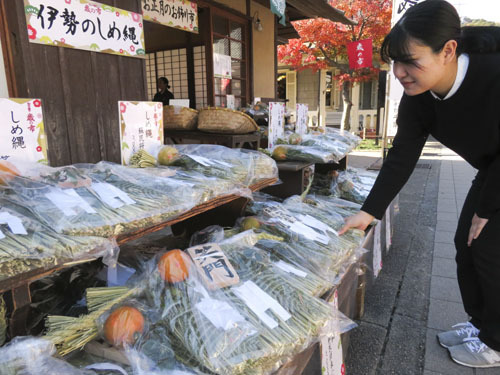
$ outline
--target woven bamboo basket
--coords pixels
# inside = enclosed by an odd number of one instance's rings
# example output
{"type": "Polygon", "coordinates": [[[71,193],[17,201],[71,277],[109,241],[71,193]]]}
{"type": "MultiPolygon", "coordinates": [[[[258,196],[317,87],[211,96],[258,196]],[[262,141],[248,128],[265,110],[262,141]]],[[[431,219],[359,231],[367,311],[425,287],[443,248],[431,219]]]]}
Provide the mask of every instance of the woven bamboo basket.
{"type": "Polygon", "coordinates": [[[198,130],[211,133],[234,134],[246,134],[259,130],[258,126],[252,118],[246,114],[242,112],[225,108],[213,107],[201,109],[198,118],[198,130]]]}
{"type": "Polygon", "coordinates": [[[198,111],[190,108],[167,105],[163,107],[163,121],[165,129],[178,130],[192,130],[196,129],[198,116],[198,111]]]}

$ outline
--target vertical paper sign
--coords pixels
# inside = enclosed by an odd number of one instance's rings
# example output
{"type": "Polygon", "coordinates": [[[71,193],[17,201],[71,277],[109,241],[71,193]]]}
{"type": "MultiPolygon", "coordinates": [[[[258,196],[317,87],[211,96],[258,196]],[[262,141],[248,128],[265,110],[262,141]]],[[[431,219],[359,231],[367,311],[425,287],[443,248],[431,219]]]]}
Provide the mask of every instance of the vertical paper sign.
{"type": "Polygon", "coordinates": [[[219,78],[231,79],[232,77],[231,56],[224,55],[216,53],[213,53],[214,65],[214,77],[219,78]]]}
{"type": "Polygon", "coordinates": [[[189,254],[198,268],[205,284],[208,289],[213,290],[237,284],[239,283],[239,277],[231,264],[223,252],[219,245],[212,243],[196,246],[187,249],[188,254],[189,254]]]}
{"type": "Polygon", "coordinates": [[[228,95],[226,96],[227,104],[227,108],[230,109],[236,109],[235,106],[235,96],[233,95],[228,95]]]}
{"type": "Polygon", "coordinates": [[[29,42],[99,52],[135,57],[145,58],[145,46],[144,41],[143,18],[141,14],[135,13],[99,3],[86,0],[24,0],[29,42]]]}
{"type": "Polygon", "coordinates": [[[274,147],[278,138],[282,138],[284,134],[284,125],[285,105],[284,103],[274,102],[269,102],[269,109],[268,148],[274,147]]]}
{"type": "Polygon", "coordinates": [[[372,53],[373,55],[372,41],[370,38],[365,40],[351,42],[347,44],[347,49],[349,64],[350,69],[359,69],[372,66],[372,53]]]}
{"type": "Polygon", "coordinates": [[[386,222],[386,234],[385,232],[386,238],[386,252],[388,252],[392,243],[392,237],[391,218],[391,207],[387,208],[385,216],[386,222]]]}
{"type": "Polygon", "coordinates": [[[297,104],[296,107],[296,133],[303,135],[307,133],[308,111],[308,105],[306,104],[297,104]]]}
{"type": "Polygon", "coordinates": [[[47,144],[44,126],[41,103],[41,99],[34,99],[0,98],[0,112],[2,135],[0,138],[0,160],[7,160],[11,158],[34,162],[48,163],[47,156],[47,144]]]}
{"type": "Polygon", "coordinates": [[[343,363],[342,346],[340,338],[340,334],[336,334],[332,336],[327,336],[321,339],[321,356],[322,368],[321,375],[345,375],[345,364],[343,363]]]}
{"type": "Polygon", "coordinates": [[[382,261],[381,238],[381,222],[378,222],[374,229],[374,234],[373,257],[373,268],[374,276],[377,277],[382,268],[382,261]]]}
{"type": "Polygon", "coordinates": [[[163,108],[162,103],[154,102],[135,102],[119,101],[119,108],[120,127],[121,147],[121,154],[122,164],[127,165],[132,155],[141,149],[143,149],[150,153],[154,153],[163,143],[163,108]]]}
{"type": "Polygon", "coordinates": [[[198,33],[198,9],[196,3],[186,0],[164,0],[160,1],[154,0],[142,0],[142,11],[144,19],[170,27],[178,28],[190,32],[198,33]]]}

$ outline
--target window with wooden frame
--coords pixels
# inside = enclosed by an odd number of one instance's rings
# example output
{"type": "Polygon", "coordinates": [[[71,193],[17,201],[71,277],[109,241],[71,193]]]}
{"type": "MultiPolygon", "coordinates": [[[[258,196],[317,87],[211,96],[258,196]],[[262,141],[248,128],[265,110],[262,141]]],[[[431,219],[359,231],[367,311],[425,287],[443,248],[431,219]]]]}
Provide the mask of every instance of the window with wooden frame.
{"type": "Polygon", "coordinates": [[[214,78],[214,102],[216,106],[227,107],[227,95],[234,95],[235,99],[235,108],[241,108],[247,104],[249,96],[249,86],[248,81],[249,73],[248,50],[248,32],[247,21],[238,17],[227,14],[219,13],[215,11],[212,16],[213,44],[213,53],[231,56],[232,79],[214,78]]]}

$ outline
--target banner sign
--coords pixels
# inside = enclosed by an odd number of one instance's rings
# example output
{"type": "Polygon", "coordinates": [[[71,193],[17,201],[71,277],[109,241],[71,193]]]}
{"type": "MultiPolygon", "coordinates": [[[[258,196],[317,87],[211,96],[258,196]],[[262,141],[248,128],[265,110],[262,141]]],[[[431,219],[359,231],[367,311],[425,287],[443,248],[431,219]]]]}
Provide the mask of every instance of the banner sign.
{"type": "Polygon", "coordinates": [[[373,51],[372,44],[372,39],[364,39],[366,40],[352,42],[348,43],[347,47],[347,51],[349,59],[349,65],[350,69],[359,69],[372,66],[372,55],[373,51]]]}
{"type": "Polygon", "coordinates": [[[279,20],[280,23],[284,26],[286,26],[286,19],[285,15],[286,5],[286,0],[270,0],[271,9],[272,13],[273,13],[278,16],[279,20]]]}
{"type": "Polygon", "coordinates": [[[269,114],[268,137],[268,148],[274,147],[278,138],[282,138],[284,134],[284,123],[285,107],[285,103],[275,102],[269,102],[269,114]]]}
{"type": "Polygon", "coordinates": [[[308,105],[306,104],[296,104],[296,122],[295,131],[300,135],[304,135],[307,133],[308,113],[308,105]]]}
{"type": "Polygon", "coordinates": [[[141,149],[145,150],[153,155],[159,146],[163,145],[163,108],[162,103],[154,102],[135,102],[119,101],[120,134],[121,144],[121,157],[123,165],[128,165],[131,156],[141,149]]]}
{"type": "Polygon", "coordinates": [[[0,112],[2,135],[0,138],[0,160],[9,160],[10,158],[33,162],[40,162],[48,165],[47,152],[47,144],[44,127],[41,103],[41,99],[34,99],[0,98],[0,112]]]}
{"type": "Polygon", "coordinates": [[[409,8],[424,0],[395,0],[395,1],[393,5],[392,26],[393,25],[399,21],[399,20],[409,8]]]}
{"type": "Polygon", "coordinates": [[[231,56],[219,54],[217,53],[213,53],[214,65],[214,77],[221,78],[232,79],[232,75],[231,56]]]}
{"type": "Polygon", "coordinates": [[[142,11],[144,19],[170,27],[178,28],[187,31],[197,33],[199,32],[198,23],[198,9],[196,3],[186,0],[142,0],[142,11]]]}
{"type": "Polygon", "coordinates": [[[136,57],[145,58],[145,51],[143,21],[142,15],[110,6],[86,0],[24,0],[29,42],[105,53],[136,57]]]}

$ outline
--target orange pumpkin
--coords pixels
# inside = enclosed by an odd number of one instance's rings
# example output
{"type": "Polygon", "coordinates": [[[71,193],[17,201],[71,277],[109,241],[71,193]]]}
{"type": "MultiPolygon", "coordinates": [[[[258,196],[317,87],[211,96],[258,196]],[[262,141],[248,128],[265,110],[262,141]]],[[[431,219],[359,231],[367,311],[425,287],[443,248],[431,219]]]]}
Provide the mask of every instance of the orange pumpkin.
{"type": "Polygon", "coordinates": [[[112,312],[107,319],[104,325],[104,334],[108,342],[115,346],[121,347],[125,344],[131,345],[135,342],[136,334],[142,333],[144,329],[144,318],[141,312],[134,307],[126,306],[122,306],[112,312]]]}
{"type": "Polygon", "coordinates": [[[20,171],[11,163],[7,161],[4,160],[0,160],[0,184],[4,185],[15,177],[20,175],[20,171]]]}
{"type": "Polygon", "coordinates": [[[160,259],[158,263],[158,268],[162,279],[170,283],[175,283],[183,281],[189,276],[189,269],[192,263],[191,259],[189,255],[178,249],[169,251],[163,255],[160,259]]]}

